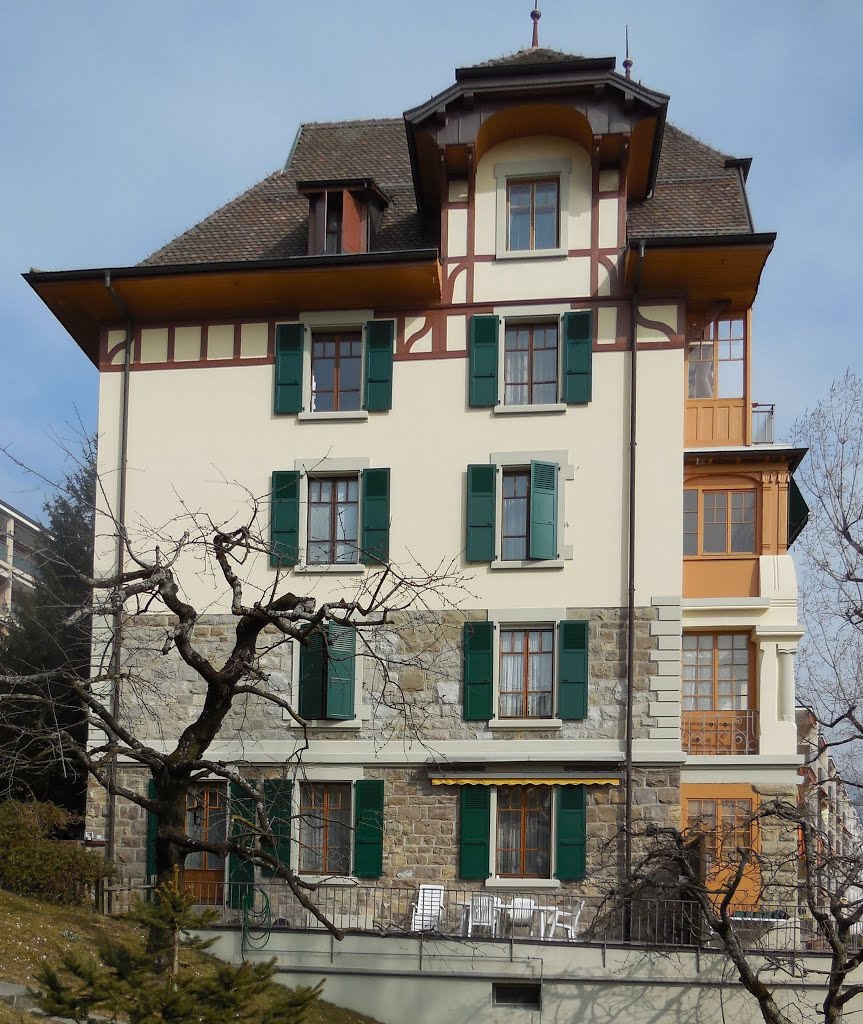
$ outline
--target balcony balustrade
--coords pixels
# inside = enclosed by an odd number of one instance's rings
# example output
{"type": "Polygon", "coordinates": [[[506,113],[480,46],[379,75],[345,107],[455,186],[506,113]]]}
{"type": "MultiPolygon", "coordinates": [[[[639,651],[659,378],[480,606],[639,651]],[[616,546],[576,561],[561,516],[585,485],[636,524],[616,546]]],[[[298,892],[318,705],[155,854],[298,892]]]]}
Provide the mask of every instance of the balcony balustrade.
{"type": "Polygon", "coordinates": [[[774,418],[775,404],[753,403],[752,408],[751,440],[753,444],[763,444],[774,443],[774,418]]]}
{"type": "Polygon", "coordinates": [[[682,717],[682,746],[687,753],[695,755],[749,755],[758,753],[758,741],[759,721],[758,712],[754,710],[737,711],[684,711],[682,717]]]}
{"type": "MultiPolygon", "coordinates": [[[[403,938],[410,937],[480,940],[575,943],[600,946],[619,945],[641,948],[718,948],[718,944],[697,903],[661,898],[582,896],[575,892],[472,888],[439,884],[433,901],[417,886],[342,884],[323,885],[314,893],[314,902],[330,922],[347,933],[403,938]]],[[[223,882],[193,885],[198,902],[215,910],[224,926],[239,928],[256,939],[268,938],[270,933],[322,931],[325,924],[298,903],[288,886],[274,881],[257,884],[223,882]]],[[[787,906],[759,904],[736,906],[732,913],[735,932],[743,948],[750,950],[823,950],[823,943],[811,919],[792,899],[787,906]]],[[[104,914],[124,914],[151,891],[147,887],[119,885],[100,888],[97,903],[104,914]]],[[[854,949],[863,938],[854,936],[854,949]]],[[[267,950],[276,950],[276,941],[267,950]]]]}

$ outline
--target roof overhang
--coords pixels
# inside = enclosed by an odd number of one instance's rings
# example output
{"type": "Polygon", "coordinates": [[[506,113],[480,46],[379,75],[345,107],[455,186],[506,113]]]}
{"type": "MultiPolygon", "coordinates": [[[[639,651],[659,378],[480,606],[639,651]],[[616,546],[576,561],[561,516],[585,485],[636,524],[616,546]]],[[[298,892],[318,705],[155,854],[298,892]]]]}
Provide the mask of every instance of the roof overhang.
{"type": "Polygon", "coordinates": [[[510,65],[458,69],[455,84],[404,114],[414,183],[419,208],[433,207],[441,192],[440,147],[470,145],[490,115],[508,106],[568,105],[585,117],[593,137],[599,137],[606,154],[603,159],[613,159],[615,151],[622,151],[612,140],[630,135],[627,182],[630,201],[640,201],[652,192],[655,183],[669,97],[616,73],[614,58],[565,60],[516,66],[510,65]]]}
{"type": "Polygon", "coordinates": [[[426,307],[441,300],[441,269],[436,248],[401,252],[334,255],[246,262],[109,268],[53,272],[30,271],[24,278],[94,364],[98,365],[99,341],[102,326],[123,320],[123,314],[105,284],[110,282],[128,317],[137,323],[179,321],[201,319],[281,316],[301,310],[328,309],[387,309],[426,307]]]}
{"type": "Polygon", "coordinates": [[[790,472],[794,472],[809,449],[779,444],[757,444],[745,446],[730,446],[711,448],[684,448],[684,464],[691,466],[725,463],[730,464],[780,463],[788,468],[790,472]]]}
{"type": "Polygon", "coordinates": [[[736,309],[748,309],[755,299],[765,263],[774,245],[776,233],[692,236],[639,239],[631,239],[625,259],[625,282],[631,290],[637,282],[640,294],[654,297],[686,297],[688,305],[693,310],[721,305],[736,309]],[[644,257],[639,276],[640,247],[644,245],[644,257]]]}
{"type": "Polygon", "coordinates": [[[344,178],[303,180],[297,182],[297,190],[300,194],[307,195],[329,190],[344,190],[361,193],[376,200],[383,206],[389,205],[390,199],[376,184],[372,178],[367,177],[344,178]]]}

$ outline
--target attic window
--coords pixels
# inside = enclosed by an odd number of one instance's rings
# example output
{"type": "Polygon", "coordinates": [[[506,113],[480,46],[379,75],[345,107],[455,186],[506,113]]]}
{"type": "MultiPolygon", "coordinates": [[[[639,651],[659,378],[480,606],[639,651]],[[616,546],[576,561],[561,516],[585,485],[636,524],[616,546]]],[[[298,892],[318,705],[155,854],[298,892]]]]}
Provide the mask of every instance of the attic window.
{"type": "Polygon", "coordinates": [[[344,181],[298,182],[298,191],[308,196],[310,206],[308,255],[330,255],[368,252],[373,246],[383,211],[387,203],[386,198],[370,179],[353,179],[344,181]]]}

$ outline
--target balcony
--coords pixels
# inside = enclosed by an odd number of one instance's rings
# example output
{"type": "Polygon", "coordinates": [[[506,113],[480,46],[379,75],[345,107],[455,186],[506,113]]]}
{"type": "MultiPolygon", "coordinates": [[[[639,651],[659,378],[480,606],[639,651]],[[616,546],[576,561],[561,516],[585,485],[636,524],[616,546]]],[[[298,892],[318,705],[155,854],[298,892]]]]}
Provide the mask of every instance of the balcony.
{"type": "Polygon", "coordinates": [[[775,404],[752,403],[751,440],[752,444],[771,444],[774,440],[774,420],[775,404]]]}
{"type": "MultiPolygon", "coordinates": [[[[534,890],[499,892],[440,884],[422,889],[414,883],[401,886],[323,883],[313,896],[314,902],[332,924],[350,934],[396,939],[403,957],[405,939],[466,941],[465,956],[477,956],[479,940],[562,944],[571,956],[574,944],[600,946],[618,945],[645,949],[692,948],[718,948],[697,904],[680,900],[637,896],[628,900],[614,894],[584,896],[564,890],[539,894],[534,890]],[[429,888],[436,890],[433,902],[427,895],[429,888]]],[[[260,944],[248,947],[278,954],[281,941],[301,933],[308,944],[315,933],[326,934],[323,922],[299,905],[288,886],[279,882],[250,883],[219,883],[206,892],[195,886],[200,904],[214,910],[222,927],[235,928],[260,944]]],[[[821,950],[824,946],[810,917],[801,914],[795,902],[789,905],[742,904],[733,909],[734,931],[746,950],[821,950]]],[[[124,915],[142,898],[148,898],[151,889],[140,884],[99,887],[96,906],[105,915],[124,915]]],[[[458,946],[450,946],[446,956],[457,956],[458,946]]]]}
{"type": "Polygon", "coordinates": [[[758,737],[759,725],[758,712],[754,710],[738,711],[684,711],[682,717],[682,743],[684,751],[693,755],[720,756],[729,755],[752,755],[758,753],[758,737]]]}
{"type": "Polygon", "coordinates": [[[31,577],[37,574],[37,566],[30,552],[25,553],[16,546],[13,550],[13,557],[12,562],[13,568],[31,577]]]}

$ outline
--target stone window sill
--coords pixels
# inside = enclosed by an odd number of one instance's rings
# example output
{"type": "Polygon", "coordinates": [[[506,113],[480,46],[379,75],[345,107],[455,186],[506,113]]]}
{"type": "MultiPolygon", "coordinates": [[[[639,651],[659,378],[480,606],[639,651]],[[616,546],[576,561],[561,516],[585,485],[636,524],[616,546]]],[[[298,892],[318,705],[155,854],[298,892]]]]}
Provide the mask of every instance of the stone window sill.
{"type": "Polygon", "coordinates": [[[499,405],[494,407],[493,411],[495,415],[541,414],[546,413],[558,414],[567,412],[568,405],[561,403],[553,403],[549,404],[505,405],[499,405]]]}
{"type": "Polygon", "coordinates": [[[485,881],[485,888],[490,889],[533,890],[557,890],[561,888],[561,882],[556,879],[518,878],[490,878],[485,881]]]}
{"type": "Polygon", "coordinates": [[[496,260],[522,260],[555,259],[559,260],[567,258],[568,254],[568,250],[561,248],[549,250],[500,250],[496,252],[496,260]]]}
{"type": "Polygon", "coordinates": [[[302,873],[298,874],[302,881],[328,888],[350,888],[355,887],[359,884],[359,880],[351,876],[340,876],[320,875],[302,873]]]}
{"type": "Polygon", "coordinates": [[[367,567],[363,564],[355,563],[350,564],[302,565],[294,568],[294,574],[323,575],[329,574],[334,575],[361,575],[365,573],[367,567]]]}
{"type": "MultiPolygon", "coordinates": [[[[315,730],[330,731],[334,730],[351,731],[358,731],[362,729],[363,725],[363,721],[360,717],[349,720],[333,720],[329,719],[319,720],[309,720],[307,723],[309,730],[315,730]]],[[[302,728],[289,714],[284,708],[282,712],[283,720],[292,728],[298,730],[302,728]]]]}
{"type": "Polygon", "coordinates": [[[494,730],[560,730],[563,724],[562,720],[556,718],[542,719],[535,718],[515,719],[508,718],[506,719],[494,718],[488,721],[488,728],[494,730]]]}
{"type": "Polygon", "coordinates": [[[490,569],[495,570],[551,569],[562,569],[564,566],[564,561],[558,557],[557,559],[535,560],[495,560],[490,563],[490,569]]]}
{"type": "Polygon", "coordinates": [[[297,416],[298,422],[327,421],[367,421],[369,417],[367,410],[350,410],[347,411],[305,412],[300,412],[297,416]]]}

